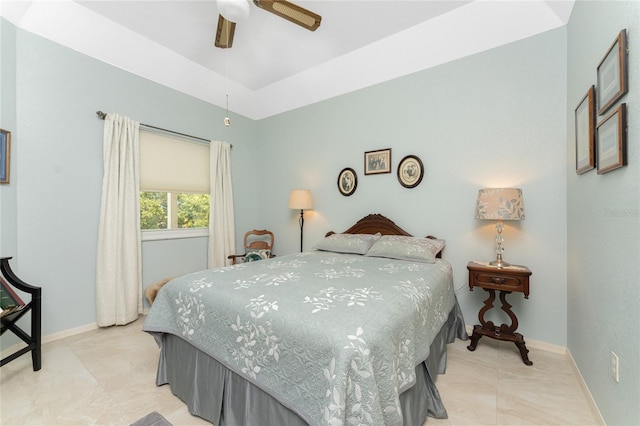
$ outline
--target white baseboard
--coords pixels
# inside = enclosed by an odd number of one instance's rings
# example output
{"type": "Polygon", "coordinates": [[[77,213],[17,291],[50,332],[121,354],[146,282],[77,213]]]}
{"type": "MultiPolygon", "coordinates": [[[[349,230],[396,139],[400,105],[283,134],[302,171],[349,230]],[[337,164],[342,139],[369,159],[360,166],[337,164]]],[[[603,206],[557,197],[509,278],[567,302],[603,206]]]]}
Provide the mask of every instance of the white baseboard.
{"type": "Polygon", "coordinates": [[[66,330],[56,333],[42,337],[42,344],[49,343],[58,340],[73,336],[79,334],[94,330],[98,328],[97,323],[92,323],[86,325],[71,329],[66,330]]]}
{"type": "Polygon", "coordinates": [[[564,355],[567,354],[568,350],[566,347],[552,344],[545,342],[527,339],[526,340],[526,346],[529,348],[533,348],[545,351],[564,355]]]}
{"type": "Polygon", "coordinates": [[[570,351],[567,348],[567,353],[571,361],[571,364],[575,372],[579,379],[579,381],[584,393],[593,415],[598,421],[600,425],[606,425],[606,423],[583,377],[570,351]]]}
{"type": "MultiPolygon", "coordinates": [[[[92,323],[79,327],[71,329],[45,336],[42,336],[41,344],[45,344],[62,339],[83,333],[94,330],[98,328],[97,323],[92,323]]],[[[0,356],[3,358],[27,346],[24,342],[21,341],[3,350],[0,356]]]]}

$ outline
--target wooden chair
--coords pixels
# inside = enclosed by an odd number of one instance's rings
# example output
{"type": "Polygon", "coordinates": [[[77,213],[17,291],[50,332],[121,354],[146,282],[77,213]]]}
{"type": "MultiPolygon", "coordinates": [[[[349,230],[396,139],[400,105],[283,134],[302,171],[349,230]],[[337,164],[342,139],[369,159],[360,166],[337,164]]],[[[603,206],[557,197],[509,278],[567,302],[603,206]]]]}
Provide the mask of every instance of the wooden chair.
{"type": "Polygon", "coordinates": [[[272,250],[274,243],[274,235],[271,231],[265,230],[256,230],[254,229],[244,234],[244,246],[245,250],[244,254],[234,255],[229,255],[228,258],[232,260],[232,264],[236,264],[238,260],[243,261],[248,254],[252,251],[263,250],[269,250],[269,257],[274,257],[272,250]]]}
{"type": "Polygon", "coordinates": [[[0,285],[2,285],[3,311],[0,319],[1,323],[0,335],[4,334],[8,329],[27,344],[27,346],[7,356],[0,361],[0,367],[22,355],[31,352],[32,358],[33,370],[37,371],[41,369],[41,288],[30,285],[19,279],[13,272],[9,264],[10,257],[0,258],[0,285]],[[28,312],[31,312],[31,335],[21,329],[16,323],[21,318],[28,312]],[[16,288],[31,295],[31,301],[25,304],[15,292],[12,287],[16,288]]]}

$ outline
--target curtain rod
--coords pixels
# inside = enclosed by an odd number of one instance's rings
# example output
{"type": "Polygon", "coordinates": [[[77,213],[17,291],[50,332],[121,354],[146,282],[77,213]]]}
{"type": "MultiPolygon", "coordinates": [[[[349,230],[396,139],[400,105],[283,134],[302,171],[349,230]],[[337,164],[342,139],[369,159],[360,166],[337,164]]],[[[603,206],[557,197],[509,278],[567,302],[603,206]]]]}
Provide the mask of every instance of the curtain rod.
{"type": "MultiPolygon", "coordinates": [[[[142,123],[139,125],[149,128],[169,133],[186,137],[202,141],[209,143],[212,142],[208,139],[202,138],[186,134],[170,130],[154,126],[142,123]]],[[[107,113],[100,111],[95,112],[99,118],[103,120],[106,118],[107,113]]],[[[229,146],[233,149],[233,144],[229,146]]]]}

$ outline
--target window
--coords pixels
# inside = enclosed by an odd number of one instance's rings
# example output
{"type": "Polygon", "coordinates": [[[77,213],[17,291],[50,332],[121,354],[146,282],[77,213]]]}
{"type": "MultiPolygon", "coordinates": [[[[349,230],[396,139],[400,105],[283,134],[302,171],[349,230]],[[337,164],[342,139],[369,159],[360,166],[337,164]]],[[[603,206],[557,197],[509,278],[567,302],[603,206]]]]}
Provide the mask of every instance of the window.
{"type": "Polygon", "coordinates": [[[140,208],[141,230],[175,229],[196,228],[208,228],[210,202],[210,198],[209,194],[176,193],[168,192],[158,192],[140,191],[140,208]]]}
{"type": "Polygon", "coordinates": [[[209,145],[190,141],[154,132],[140,130],[140,221],[144,240],[206,235],[202,231],[208,229],[210,200],[209,191],[209,145]],[[185,235],[184,233],[171,237],[171,230],[188,230],[193,235],[185,235]],[[193,233],[198,229],[202,232],[193,233]]]}

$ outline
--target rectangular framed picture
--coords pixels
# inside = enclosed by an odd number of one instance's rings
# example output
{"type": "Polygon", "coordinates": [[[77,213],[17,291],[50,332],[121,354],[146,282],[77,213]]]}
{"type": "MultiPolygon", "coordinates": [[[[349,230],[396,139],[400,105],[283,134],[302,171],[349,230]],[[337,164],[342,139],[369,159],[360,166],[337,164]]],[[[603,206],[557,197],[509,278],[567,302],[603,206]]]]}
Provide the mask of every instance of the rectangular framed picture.
{"type": "Polygon", "coordinates": [[[594,104],[595,90],[593,84],[579,103],[575,110],[575,138],[576,160],[576,174],[582,174],[595,168],[595,106],[594,104]]]}
{"type": "Polygon", "coordinates": [[[385,149],[365,152],[364,159],[364,165],[365,175],[376,174],[391,173],[391,148],[387,148],[389,149],[385,149]]]}
{"type": "Polygon", "coordinates": [[[623,29],[616,38],[599,64],[597,68],[597,85],[598,115],[602,115],[618,100],[627,93],[628,89],[627,56],[627,44],[626,29],[623,29]]]}
{"type": "Polygon", "coordinates": [[[0,130],[0,184],[8,184],[10,179],[10,154],[11,132],[1,129],[0,130]]]}
{"type": "Polygon", "coordinates": [[[626,151],[626,104],[623,103],[600,122],[597,127],[596,132],[596,136],[597,174],[603,174],[623,166],[627,164],[626,151]]]}

